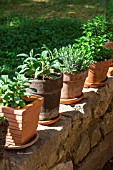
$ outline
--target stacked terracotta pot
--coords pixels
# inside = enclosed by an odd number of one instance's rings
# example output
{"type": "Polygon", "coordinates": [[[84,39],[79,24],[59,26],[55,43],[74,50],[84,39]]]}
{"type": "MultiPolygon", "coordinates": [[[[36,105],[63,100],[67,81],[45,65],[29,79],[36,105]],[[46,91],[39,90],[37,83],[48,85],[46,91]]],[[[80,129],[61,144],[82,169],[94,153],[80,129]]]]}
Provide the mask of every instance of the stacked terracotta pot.
{"type": "Polygon", "coordinates": [[[15,109],[8,107],[2,106],[4,107],[0,107],[0,115],[4,115],[8,120],[9,121],[9,125],[8,132],[6,138],[6,146],[19,146],[24,144],[30,140],[31,139],[36,135],[37,131],[39,116],[41,109],[42,104],[43,102],[43,98],[37,98],[35,97],[33,102],[32,102],[24,107],[25,108],[19,109],[15,109]]]}

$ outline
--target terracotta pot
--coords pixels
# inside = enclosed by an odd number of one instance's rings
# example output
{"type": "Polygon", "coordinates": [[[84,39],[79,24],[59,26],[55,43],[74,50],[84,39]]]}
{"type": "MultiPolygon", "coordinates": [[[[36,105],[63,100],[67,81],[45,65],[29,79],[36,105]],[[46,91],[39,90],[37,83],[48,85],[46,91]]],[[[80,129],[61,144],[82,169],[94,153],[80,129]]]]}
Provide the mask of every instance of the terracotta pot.
{"type": "Polygon", "coordinates": [[[107,76],[113,76],[113,66],[110,66],[107,73],[107,76]]]}
{"type": "Polygon", "coordinates": [[[87,76],[87,71],[84,71],[84,72],[73,74],[64,74],[63,77],[63,87],[61,91],[61,98],[60,103],[64,104],[68,104],[75,103],[77,100],[77,102],[79,101],[78,98],[82,96],[82,92],[84,85],[85,80],[87,76]]]}
{"type": "MultiPolygon", "coordinates": [[[[113,76],[113,59],[109,59],[109,67],[108,71],[107,76],[113,76]]],[[[113,42],[109,42],[105,43],[106,44],[102,47],[104,48],[108,47],[109,49],[113,50],[113,42]]]]}
{"type": "Polygon", "coordinates": [[[109,64],[109,68],[107,74],[107,76],[113,76],[113,59],[112,58],[108,60],[109,64]]]}
{"type": "Polygon", "coordinates": [[[38,125],[39,115],[41,110],[41,106],[43,102],[43,98],[41,97],[31,96],[33,97],[25,97],[24,99],[27,101],[32,102],[24,107],[25,108],[20,109],[16,109],[4,106],[0,106],[0,115],[4,115],[8,120],[9,124],[8,132],[6,138],[6,146],[10,145],[14,146],[12,145],[18,146],[23,144],[29,141],[36,133],[38,125]]]}
{"type": "Polygon", "coordinates": [[[88,77],[86,79],[85,83],[85,87],[95,87],[104,86],[106,83],[107,78],[107,74],[109,67],[109,60],[105,61],[103,61],[95,63],[92,63],[89,67],[88,73],[88,77]]]}
{"type": "Polygon", "coordinates": [[[113,59],[112,58],[108,60],[109,65],[110,66],[108,67],[113,66],[113,59]]]}
{"type": "Polygon", "coordinates": [[[63,85],[63,75],[61,74],[55,73],[51,73],[57,76],[57,78],[56,79],[46,80],[36,80],[38,79],[32,80],[32,83],[30,83],[30,88],[35,88],[37,90],[36,92],[32,91],[29,89],[27,90],[34,95],[40,95],[44,97],[44,102],[42,106],[41,112],[39,118],[40,121],[38,122],[41,124],[52,124],[52,122],[54,123],[58,120],[59,114],[59,105],[60,101],[61,89],[63,85]],[[56,119],[56,121],[53,121],[51,120],[56,119]]]}
{"type": "Polygon", "coordinates": [[[113,42],[109,42],[105,43],[106,44],[102,47],[104,48],[108,47],[109,49],[113,50],[113,42]]]}
{"type": "Polygon", "coordinates": [[[8,121],[9,120],[5,119],[5,122],[0,122],[0,159],[3,158],[4,151],[4,147],[6,142],[6,137],[8,126],[8,121]]]}

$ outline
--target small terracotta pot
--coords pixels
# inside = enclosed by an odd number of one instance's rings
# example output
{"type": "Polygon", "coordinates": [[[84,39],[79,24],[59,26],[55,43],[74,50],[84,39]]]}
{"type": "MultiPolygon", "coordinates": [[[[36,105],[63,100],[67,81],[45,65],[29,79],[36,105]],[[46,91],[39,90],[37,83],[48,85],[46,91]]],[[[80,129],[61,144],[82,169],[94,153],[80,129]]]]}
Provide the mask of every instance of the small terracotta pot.
{"type": "MultiPolygon", "coordinates": [[[[109,67],[108,71],[107,76],[113,76],[113,59],[110,59],[109,62],[109,67]]],[[[113,42],[109,42],[105,43],[106,44],[102,47],[104,48],[108,47],[109,49],[113,50],[113,42]]]]}
{"type": "Polygon", "coordinates": [[[109,60],[105,61],[103,61],[95,63],[92,63],[89,67],[88,73],[88,77],[86,79],[85,83],[85,87],[95,87],[104,86],[106,83],[107,78],[107,74],[109,67],[109,60]]]}
{"type": "Polygon", "coordinates": [[[102,47],[104,48],[108,47],[109,49],[113,50],[113,42],[109,42],[105,43],[106,44],[102,47]]]}
{"type": "Polygon", "coordinates": [[[75,103],[79,101],[81,101],[77,99],[80,97],[80,99],[82,99],[81,96],[83,95],[82,92],[85,80],[87,76],[87,71],[84,71],[84,72],[73,74],[64,74],[63,77],[63,87],[61,91],[61,96],[60,103],[67,104],[75,103]]]}
{"type": "Polygon", "coordinates": [[[108,67],[113,66],[113,58],[112,58],[108,60],[109,65],[110,66],[108,67]]]}
{"type": "Polygon", "coordinates": [[[107,73],[107,76],[113,76],[113,66],[110,66],[107,73]]]}
{"type": "Polygon", "coordinates": [[[107,76],[113,76],[113,59],[112,58],[108,60],[109,62],[109,68],[107,74],[107,76]]]}
{"type": "Polygon", "coordinates": [[[4,115],[8,120],[9,124],[8,132],[6,138],[6,146],[12,145],[18,146],[23,144],[29,141],[36,133],[38,125],[39,115],[41,110],[42,102],[43,104],[43,99],[41,96],[40,98],[35,96],[29,97],[26,96],[24,99],[27,101],[31,101],[32,102],[24,107],[25,108],[20,109],[16,109],[4,106],[0,106],[0,115],[4,115]]]}

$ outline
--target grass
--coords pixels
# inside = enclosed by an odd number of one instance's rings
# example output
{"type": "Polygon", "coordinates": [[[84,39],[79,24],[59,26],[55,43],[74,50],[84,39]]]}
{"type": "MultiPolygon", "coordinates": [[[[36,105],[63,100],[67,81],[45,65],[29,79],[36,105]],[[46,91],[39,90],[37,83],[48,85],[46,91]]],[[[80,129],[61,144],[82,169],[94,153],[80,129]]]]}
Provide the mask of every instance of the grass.
{"type": "Polygon", "coordinates": [[[31,19],[37,19],[52,18],[56,17],[65,18],[77,18],[83,21],[86,21],[92,17],[96,16],[96,15],[101,13],[101,14],[105,12],[105,8],[103,0],[91,0],[93,1],[85,0],[56,0],[17,0],[15,3],[15,0],[9,0],[9,1],[9,3],[7,3],[8,0],[2,0],[3,2],[1,2],[0,7],[0,13],[5,17],[13,15],[17,15],[17,14],[21,17],[27,17],[31,19]],[[6,1],[6,4],[5,2],[6,1]]]}
{"type": "Polygon", "coordinates": [[[81,34],[81,24],[85,22],[98,14],[105,14],[105,5],[102,0],[92,0],[91,2],[88,0],[48,0],[17,0],[15,3],[15,0],[0,0],[0,32],[1,38],[0,42],[1,46],[0,51],[0,74],[6,74],[13,75],[14,71],[16,71],[17,66],[22,62],[23,58],[17,58],[17,54],[24,52],[27,53],[33,48],[40,50],[42,45],[44,44],[50,48],[50,49],[57,48],[68,45],[69,44],[73,44],[76,38],[78,38],[81,34]]]}

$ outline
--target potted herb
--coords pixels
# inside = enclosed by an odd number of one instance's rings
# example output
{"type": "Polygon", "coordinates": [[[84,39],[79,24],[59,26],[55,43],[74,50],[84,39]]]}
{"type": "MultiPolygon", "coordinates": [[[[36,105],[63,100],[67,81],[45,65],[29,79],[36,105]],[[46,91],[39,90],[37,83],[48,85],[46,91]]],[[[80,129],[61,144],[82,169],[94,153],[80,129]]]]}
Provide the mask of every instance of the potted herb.
{"type": "Polygon", "coordinates": [[[35,92],[29,89],[26,90],[35,95],[40,95],[44,97],[44,101],[41,112],[39,118],[39,124],[43,124],[45,125],[52,124],[59,120],[59,105],[60,101],[61,89],[63,85],[62,74],[59,72],[58,71],[56,61],[59,59],[57,58],[53,58],[52,53],[46,46],[42,47],[42,52],[38,54],[34,54],[34,50],[33,49],[31,50],[29,55],[25,54],[20,54],[17,56],[22,57],[26,57],[26,58],[23,63],[23,65],[19,66],[20,72],[21,73],[25,75],[25,77],[29,77],[31,79],[31,83],[29,85],[30,88],[34,88],[38,91],[35,92]]]}
{"type": "Polygon", "coordinates": [[[83,36],[78,39],[77,41],[76,48],[79,48],[80,50],[87,59],[88,60],[92,63],[89,68],[88,72],[88,76],[85,82],[85,87],[96,87],[105,85],[107,81],[107,73],[109,66],[108,58],[109,59],[111,58],[111,54],[112,52],[110,50],[103,48],[103,45],[108,41],[113,38],[112,33],[113,29],[111,21],[106,21],[105,17],[103,16],[97,16],[89,21],[85,24],[83,26],[83,36]]]}
{"type": "Polygon", "coordinates": [[[8,126],[8,121],[4,116],[0,116],[0,159],[3,158],[4,151],[4,147],[6,142],[6,137],[8,126]]]}
{"type": "Polygon", "coordinates": [[[60,70],[63,74],[63,87],[61,91],[61,96],[60,103],[65,104],[70,104],[75,103],[79,101],[83,98],[83,94],[82,91],[87,74],[87,70],[90,63],[90,61],[85,59],[85,58],[82,54],[78,49],[76,49],[74,45],[68,45],[68,46],[60,48],[59,50],[55,49],[54,48],[53,55],[58,57],[60,61],[59,64],[59,68],[60,70]]]}
{"type": "Polygon", "coordinates": [[[24,144],[34,137],[35,136],[37,132],[37,128],[39,116],[39,114],[41,110],[41,106],[44,98],[33,96],[27,92],[26,92],[25,88],[27,88],[26,82],[30,81],[22,75],[16,74],[18,75],[11,80],[8,76],[9,75],[2,75],[0,78],[0,116],[4,116],[8,119],[9,125],[8,131],[6,139],[6,146],[20,146],[24,144]]]}

